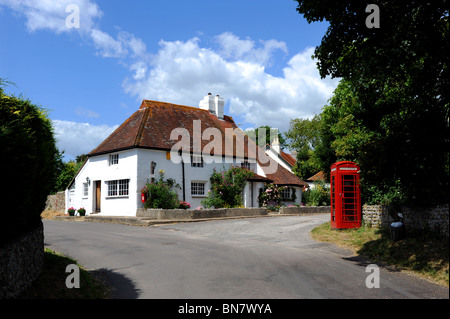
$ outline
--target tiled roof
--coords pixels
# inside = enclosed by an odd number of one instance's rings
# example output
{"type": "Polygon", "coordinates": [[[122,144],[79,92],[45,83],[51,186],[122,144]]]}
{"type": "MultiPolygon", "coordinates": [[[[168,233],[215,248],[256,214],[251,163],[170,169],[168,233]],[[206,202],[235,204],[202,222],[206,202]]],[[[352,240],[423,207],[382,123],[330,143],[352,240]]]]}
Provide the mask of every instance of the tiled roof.
{"type": "MultiPolygon", "coordinates": [[[[272,180],[274,184],[288,186],[286,185],[295,186],[308,186],[308,184],[290,172],[282,166],[277,163],[277,168],[275,172],[276,173],[270,174],[266,173],[267,178],[271,179],[272,180]]],[[[264,172],[264,165],[260,165],[262,168],[264,172]]]]}
{"type": "Polygon", "coordinates": [[[321,171],[311,177],[306,180],[310,181],[315,181],[320,180],[325,181],[325,175],[323,171],[321,171]]]}
{"type": "Polygon", "coordinates": [[[282,151],[280,151],[280,153],[281,157],[293,167],[295,165],[296,161],[296,159],[290,154],[286,153],[282,151]]]}
{"type": "MultiPolygon", "coordinates": [[[[236,151],[236,143],[231,142],[227,143],[224,139],[229,136],[225,132],[226,129],[236,129],[237,127],[232,118],[225,115],[223,120],[221,120],[207,110],[204,110],[199,108],[154,101],[144,100],[138,110],[132,115],[120,126],[102,143],[88,154],[91,156],[132,148],[146,148],[164,150],[171,150],[181,137],[177,140],[170,139],[172,131],[178,128],[186,129],[191,138],[190,149],[185,150],[196,153],[201,150],[194,149],[192,141],[194,134],[194,120],[201,120],[201,133],[208,128],[215,128],[220,131],[222,140],[222,155],[235,156],[241,154],[236,151]],[[225,148],[228,144],[233,147],[225,148]]],[[[242,138],[245,140],[243,153],[245,158],[255,158],[254,152],[248,150],[248,137],[239,129],[234,131],[233,139],[242,138]]],[[[213,137],[209,140],[201,140],[201,149],[212,141],[213,137]]]]}
{"type": "Polygon", "coordinates": [[[267,183],[271,183],[274,181],[266,177],[264,177],[260,175],[255,174],[253,177],[249,178],[248,177],[248,181],[259,181],[267,183]]]}
{"type": "Polygon", "coordinates": [[[266,149],[269,150],[270,148],[273,152],[273,153],[277,154],[285,161],[291,166],[293,167],[295,165],[296,161],[296,159],[290,154],[283,152],[285,151],[280,150],[279,154],[277,151],[273,150],[272,150],[272,146],[270,144],[266,144],[266,149]]]}
{"type": "MultiPolygon", "coordinates": [[[[205,140],[201,139],[201,150],[194,149],[192,141],[194,134],[194,120],[201,120],[200,132],[204,132],[208,128],[216,128],[220,131],[222,140],[222,155],[233,156],[240,155],[236,148],[236,143],[224,140],[230,135],[225,133],[227,129],[233,129],[234,134],[233,139],[240,138],[244,139],[243,153],[245,158],[258,159],[253,147],[248,147],[253,141],[238,128],[231,117],[225,115],[223,120],[206,110],[200,108],[155,101],[144,100],[138,110],[133,114],[97,147],[87,155],[92,156],[134,148],[144,148],[170,151],[178,141],[170,139],[172,131],[178,128],[186,129],[191,139],[190,147],[184,151],[196,153],[204,149],[213,139],[205,140]]],[[[275,173],[269,174],[265,173],[266,178],[258,175],[254,178],[256,179],[281,185],[295,185],[302,186],[307,184],[277,163],[278,168],[275,173]]],[[[260,165],[265,172],[264,165],[260,165]]]]}

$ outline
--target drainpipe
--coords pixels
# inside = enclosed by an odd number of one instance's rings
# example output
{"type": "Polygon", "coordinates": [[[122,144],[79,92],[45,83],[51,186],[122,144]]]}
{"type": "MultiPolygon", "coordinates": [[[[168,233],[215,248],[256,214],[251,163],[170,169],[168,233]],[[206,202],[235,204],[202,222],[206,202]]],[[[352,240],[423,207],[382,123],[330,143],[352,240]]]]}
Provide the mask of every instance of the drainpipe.
{"type": "Polygon", "coordinates": [[[184,161],[182,156],[182,152],[183,151],[179,150],[179,154],[181,158],[182,170],[182,183],[183,187],[182,185],[183,193],[183,201],[186,201],[185,194],[185,168],[184,161]]]}
{"type": "Polygon", "coordinates": [[[250,203],[250,207],[254,207],[253,204],[253,199],[254,201],[253,194],[254,194],[253,187],[253,181],[250,181],[250,187],[251,185],[250,190],[251,190],[250,203]]]}

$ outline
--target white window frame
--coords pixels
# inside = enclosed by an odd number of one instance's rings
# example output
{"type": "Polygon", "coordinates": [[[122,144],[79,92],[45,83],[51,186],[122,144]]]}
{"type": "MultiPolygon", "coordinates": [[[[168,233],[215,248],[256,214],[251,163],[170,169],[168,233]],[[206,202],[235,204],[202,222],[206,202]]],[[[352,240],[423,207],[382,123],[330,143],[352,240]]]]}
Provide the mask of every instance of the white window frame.
{"type": "Polygon", "coordinates": [[[292,192],[291,187],[285,187],[282,191],[281,189],[281,193],[280,193],[282,201],[283,200],[290,200],[292,197],[292,192]],[[284,196],[287,195],[289,196],[284,196]]]}
{"type": "Polygon", "coordinates": [[[204,167],[204,163],[202,155],[192,155],[191,158],[191,167],[196,167],[200,168],[204,167]]]}
{"type": "Polygon", "coordinates": [[[109,157],[109,166],[116,165],[118,165],[119,161],[119,154],[110,154],[109,157]]]}
{"type": "Polygon", "coordinates": [[[88,183],[86,182],[84,183],[83,184],[83,198],[87,198],[88,196],[88,188],[89,190],[88,186],[88,183]]]}
{"type": "Polygon", "coordinates": [[[191,181],[191,185],[190,188],[191,192],[191,196],[196,197],[205,197],[206,195],[206,182],[204,181],[191,181]],[[204,192],[201,192],[202,191],[204,192]]]}
{"type": "Polygon", "coordinates": [[[116,180],[106,181],[107,187],[107,198],[113,198],[128,197],[129,195],[129,185],[130,179],[123,179],[119,180],[116,180]]]}

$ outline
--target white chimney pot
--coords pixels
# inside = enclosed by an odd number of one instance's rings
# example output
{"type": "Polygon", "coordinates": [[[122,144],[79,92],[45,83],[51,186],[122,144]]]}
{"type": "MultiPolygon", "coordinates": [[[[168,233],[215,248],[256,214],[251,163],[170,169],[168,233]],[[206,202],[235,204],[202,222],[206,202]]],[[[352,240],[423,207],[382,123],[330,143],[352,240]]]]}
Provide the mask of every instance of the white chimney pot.
{"type": "Polygon", "coordinates": [[[199,108],[206,110],[207,110],[212,114],[216,115],[219,119],[223,119],[224,117],[224,99],[218,95],[214,96],[210,93],[204,97],[199,103],[199,108]]]}
{"type": "Polygon", "coordinates": [[[217,95],[214,99],[215,108],[215,112],[217,116],[219,119],[223,119],[224,117],[224,98],[217,95]]]}

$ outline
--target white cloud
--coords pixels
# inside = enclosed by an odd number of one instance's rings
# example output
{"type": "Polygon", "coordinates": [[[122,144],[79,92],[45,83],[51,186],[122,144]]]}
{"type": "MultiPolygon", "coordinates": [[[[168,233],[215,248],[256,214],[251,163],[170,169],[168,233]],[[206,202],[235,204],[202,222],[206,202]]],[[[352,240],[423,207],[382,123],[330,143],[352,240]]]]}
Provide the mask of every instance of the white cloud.
{"type": "MultiPolygon", "coordinates": [[[[265,40],[242,39],[230,32],[221,33],[214,38],[214,47],[201,46],[201,39],[197,37],[184,41],[160,41],[158,51],[149,54],[144,42],[130,33],[119,30],[116,37],[99,29],[94,22],[103,14],[93,0],[0,0],[0,6],[5,6],[26,17],[27,28],[31,31],[46,29],[57,33],[68,32],[65,22],[68,13],[64,12],[68,4],[76,4],[80,7],[81,32],[91,40],[99,56],[107,58],[116,58],[129,69],[130,75],[122,83],[125,92],[139,99],[151,99],[196,106],[207,92],[219,94],[225,98],[230,111],[228,115],[244,119],[245,124],[253,126],[268,125],[286,131],[292,118],[308,118],[318,114],[331,96],[338,83],[338,79],[321,79],[315,62],[311,58],[314,48],[307,48],[301,52],[292,54],[284,67],[281,75],[275,76],[268,72],[276,53],[281,53],[288,58],[288,49],[286,43],[275,39],[265,40]]],[[[77,148],[75,155],[79,155],[83,138],[72,139],[77,148]]],[[[78,131],[81,137],[90,132],[97,134],[93,126],[78,131]]],[[[74,136],[75,133],[68,132],[67,136],[74,136]]],[[[76,125],[69,122],[65,125],[76,125]]],[[[64,146],[69,147],[66,142],[64,146]]]]}
{"type": "Polygon", "coordinates": [[[203,47],[199,38],[193,38],[186,41],[160,41],[159,49],[149,64],[143,61],[129,68],[135,75],[124,80],[123,87],[127,93],[140,99],[151,99],[196,106],[205,94],[209,92],[223,96],[229,104],[230,115],[234,117],[238,115],[254,126],[267,125],[286,131],[289,127],[290,118],[309,118],[321,112],[322,107],[327,103],[338,83],[337,79],[321,79],[315,61],[311,59],[313,48],[307,48],[291,57],[284,68],[281,76],[274,76],[267,72],[267,67],[275,51],[280,50],[287,55],[287,49],[285,43],[273,40],[256,42],[249,39],[242,40],[229,32],[215,37],[220,48],[214,49],[203,47]]]}
{"type": "Polygon", "coordinates": [[[103,57],[122,58],[124,57],[129,53],[121,41],[116,40],[109,34],[97,29],[93,29],[90,33],[91,38],[95,46],[98,50],[100,55],[103,57]]]}
{"type": "Polygon", "coordinates": [[[118,126],[98,125],[94,125],[87,123],[83,123],[68,121],[54,120],[53,125],[58,149],[65,152],[64,154],[67,159],[74,159],[77,155],[86,154],[90,152],[94,149],[110,135],[118,126]]]}
{"type": "Polygon", "coordinates": [[[49,30],[58,33],[69,32],[73,30],[78,30],[82,32],[90,31],[94,24],[94,20],[101,17],[102,13],[97,5],[90,0],[60,0],[56,1],[44,0],[0,0],[0,5],[8,7],[17,13],[25,16],[27,29],[32,32],[39,30],[49,30]],[[75,5],[79,8],[80,28],[68,28],[66,25],[66,20],[70,13],[66,12],[67,5],[75,5]]]}
{"type": "Polygon", "coordinates": [[[226,32],[216,36],[216,40],[220,46],[219,54],[226,59],[241,60],[252,61],[266,66],[270,61],[273,52],[277,50],[282,50],[285,54],[288,51],[285,43],[273,39],[268,41],[260,40],[262,47],[256,47],[254,41],[248,38],[245,41],[230,32],[226,32]]]}
{"type": "Polygon", "coordinates": [[[90,33],[91,38],[95,46],[98,50],[98,52],[102,57],[113,58],[119,58],[123,59],[129,57],[131,58],[146,59],[147,52],[146,46],[141,39],[137,38],[133,35],[129,33],[124,31],[120,31],[117,36],[117,39],[114,38],[109,34],[98,29],[92,29],[90,33]]]}
{"type": "Polygon", "coordinates": [[[54,32],[58,34],[78,30],[81,34],[85,35],[90,39],[97,50],[97,54],[103,57],[114,58],[124,58],[128,57],[137,58],[144,58],[146,53],[146,47],[142,40],[127,32],[120,31],[116,38],[101,30],[95,26],[95,20],[100,18],[102,14],[97,4],[92,0],[60,0],[56,1],[46,0],[0,0],[0,6],[5,6],[9,8],[20,15],[25,16],[27,29],[31,32],[42,30],[46,30],[54,32]],[[65,12],[69,5],[75,5],[79,10],[79,28],[69,28],[65,22],[71,15],[73,11],[65,12]]]}

